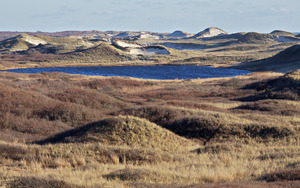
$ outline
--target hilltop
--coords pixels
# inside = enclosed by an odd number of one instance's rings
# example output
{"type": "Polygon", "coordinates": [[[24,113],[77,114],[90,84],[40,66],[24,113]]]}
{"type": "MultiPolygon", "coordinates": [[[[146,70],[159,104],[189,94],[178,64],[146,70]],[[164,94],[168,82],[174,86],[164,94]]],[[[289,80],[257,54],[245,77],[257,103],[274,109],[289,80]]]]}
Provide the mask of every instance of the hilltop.
{"type": "Polygon", "coordinates": [[[31,47],[36,46],[40,44],[47,44],[47,41],[44,40],[36,36],[32,36],[25,34],[21,34],[17,36],[9,39],[3,40],[5,41],[0,41],[0,52],[11,52],[28,50],[31,47]]]}
{"type": "Polygon", "coordinates": [[[270,34],[265,34],[253,32],[250,32],[240,36],[239,38],[239,42],[242,43],[249,43],[258,44],[263,43],[261,44],[265,43],[269,43],[273,42],[273,36],[270,34]]]}
{"type": "Polygon", "coordinates": [[[166,36],[168,37],[181,38],[191,37],[193,34],[191,34],[178,30],[174,31],[173,33],[165,35],[166,36]]]}
{"type": "Polygon", "coordinates": [[[191,37],[191,38],[200,39],[198,38],[212,37],[220,35],[223,35],[228,34],[228,33],[219,28],[215,27],[210,27],[202,31],[191,37]]]}
{"type": "Polygon", "coordinates": [[[269,34],[281,36],[295,37],[296,35],[296,34],[291,32],[280,30],[275,30],[273,31],[269,34]]]}

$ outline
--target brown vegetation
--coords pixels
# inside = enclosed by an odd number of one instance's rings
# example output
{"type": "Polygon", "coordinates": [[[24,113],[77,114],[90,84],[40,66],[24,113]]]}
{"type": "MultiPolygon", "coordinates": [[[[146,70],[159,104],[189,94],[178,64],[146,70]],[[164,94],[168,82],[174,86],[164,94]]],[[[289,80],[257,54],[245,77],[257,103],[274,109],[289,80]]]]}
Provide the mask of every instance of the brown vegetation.
{"type": "MultiPolygon", "coordinates": [[[[296,100],[269,98],[265,97],[264,88],[269,84],[272,88],[272,92],[289,91],[298,96],[297,89],[298,71],[279,77],[273,73],[268,76],[251,75],[233,78],[160,81],[113,77],[111,78],[82,76],[59,73],[19,74],[2,72],[0,81],[1,119],[0,147],[1,169],[6,172],[0,182],[5,186],[34,185],[93,186],[140,186],[161,187],[189,185],[197,187],[201,183],[247,182],[252,181],[268,181],[262,178],[275,171],[279,172],[294,169],[293,174],[299,167],[299,128],[300,120],[298,116],[300,101],[296,100]],[[24,173],[31,173],[31,177],[23,176],[24,173]],[[255,95],[257,100],[248,100],[255,95]]],[[[258,184],[254,186],[268,186],[272,184],[258,184]]],[[[290,173],[290,177],[296,177],[290,173]]]]}
{"type": "Polygon", "coordinates": [[[290,169],[292,170],[287,170],[275,172],[270,173],[263,176],[258,180],[268,181],[267,182],[284,181],[300,181],[300,169],[290,169]]]}
{"type": "Polygon", "coordinates": [[[7,184],[5,185],[9,188],[41,188],[39,187],[48,188],[58,187],[61,188],[70,188],[75,187],[77,186],[67,184],[63,181],[56,180],[52,179],[48,179],[33,177],[18,177],[16,178],[7,184]]]}

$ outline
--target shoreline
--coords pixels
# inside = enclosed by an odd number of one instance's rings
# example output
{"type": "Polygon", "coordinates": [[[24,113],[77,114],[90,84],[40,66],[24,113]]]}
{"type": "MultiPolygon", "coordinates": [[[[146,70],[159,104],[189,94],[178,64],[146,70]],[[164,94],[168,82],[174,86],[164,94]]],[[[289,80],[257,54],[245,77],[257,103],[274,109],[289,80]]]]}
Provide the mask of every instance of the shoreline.
{"type": "MultiPolygon", "coordinates": [[[[105,67],[109,66],[113,67],[114,66],[118,67],[119,66],[163,66],[167,65],[174,66],[207,66],[215,68],[230,68],[241,63],[228,64],[224,63],[220,64],[210,63],[206,63],[204,64],[195,62],[193,63],[172,63],[156,62],[152,62],[148,61],[150,62],[126,62],[106,63],[71,63],[73,64],[68,63],[64,64],[58,64],[49,62],[44,64],[45,63],[34,64],[30,62],[27,64],[21,64],[17,66],[6,67],[2,65],[4,67],[0,67],[0,71],[10,70],[15,69],[38,68],[45,68],[64,67],[97,67],[101,66],[105,67]]],[[[249,71],[250,70],[243,69],[231,68],[233,69],[249,71]]]]}

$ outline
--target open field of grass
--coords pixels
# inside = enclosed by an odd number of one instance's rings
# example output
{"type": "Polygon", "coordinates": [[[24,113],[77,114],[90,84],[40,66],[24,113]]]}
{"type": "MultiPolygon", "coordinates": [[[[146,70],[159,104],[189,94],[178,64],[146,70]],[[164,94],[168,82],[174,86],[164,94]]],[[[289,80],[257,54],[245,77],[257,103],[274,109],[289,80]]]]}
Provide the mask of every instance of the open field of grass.
{"type": "Polygon", "coordinates": [[[153,187],[177,187],[181,186],[194,187],[225,186],[284,187],[288,186],[295,187],[299,186],[300,153],[299,138],[300,125],[299,80],[299,70],[285,75],[278,73],[255,73],[245,76],[226,78],[163,81],[113,77],[93,77],[56,73],[20,74],[0,72],[0,118],[0,185],[4,187],[153,187]],[[266,95],[265,90],[268,86],[273,93],[266,95]]]}

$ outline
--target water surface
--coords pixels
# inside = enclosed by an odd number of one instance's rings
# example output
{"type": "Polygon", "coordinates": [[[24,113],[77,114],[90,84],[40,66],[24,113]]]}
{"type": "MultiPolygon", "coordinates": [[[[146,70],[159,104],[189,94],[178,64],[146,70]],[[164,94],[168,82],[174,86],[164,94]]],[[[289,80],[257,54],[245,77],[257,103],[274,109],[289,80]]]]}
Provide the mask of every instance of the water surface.
{"type": "Polygon", "coordinates": [[[61,67],[39,68],[13,69],[5,71],[20,73],[29,73],[52,72],[62,72],[72,74],[76,74],[96,76],[114,76],[131,77],[147,79],[185,79],[206,78],[227,77],[231,77],[240,75],[244,75],[250,73],[249,71],[233,69],[229,68],[215,68],[207,66],[199,66],[179,65],[181,66],[167,65],[159,66],[108,66],[86,67],[61,67]]]}

